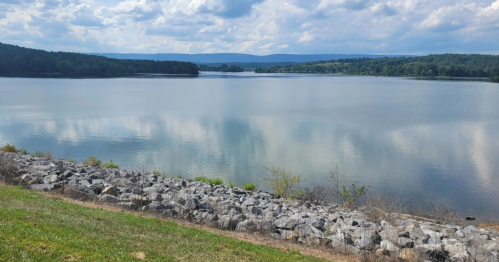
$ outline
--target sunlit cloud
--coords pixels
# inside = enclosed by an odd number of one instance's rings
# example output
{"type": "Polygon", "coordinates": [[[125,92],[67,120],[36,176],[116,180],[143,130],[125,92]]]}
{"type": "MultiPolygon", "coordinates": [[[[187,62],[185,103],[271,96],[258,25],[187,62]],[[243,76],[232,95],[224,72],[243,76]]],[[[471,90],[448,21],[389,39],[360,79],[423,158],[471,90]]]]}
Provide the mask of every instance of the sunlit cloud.
{"type": "Polygon", "coordinates": [[[240,52],[256,54],[289,53],[355,53],[378,54],[420,54],[456,52],[461,53],[499,53],[499,49],[496,44],[499,39],[499,1],[483,0],[440,1],[420,0],[403,1],[343,0],[260,0],[224,1],[204,0],[191,1],[183,0],[162,1],[156,0],[112,0],[104,1],[82,0],[61,1],[55,0],[28,0],[24,1],[1,1],[0,6],[0,38],[2,42],[51,51],[161,53],[197,53],[240,52]]]}

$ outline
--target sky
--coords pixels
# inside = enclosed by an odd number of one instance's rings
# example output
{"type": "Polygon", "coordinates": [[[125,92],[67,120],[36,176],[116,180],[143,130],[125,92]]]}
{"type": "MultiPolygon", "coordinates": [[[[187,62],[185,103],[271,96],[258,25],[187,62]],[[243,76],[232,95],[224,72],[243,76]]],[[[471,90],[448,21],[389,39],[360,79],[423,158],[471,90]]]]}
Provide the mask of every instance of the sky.
{"type": "Polygon", "coordinates": [[[468,53],[499,54],[499,0],[272,0],[105,0],[101,1],[87,0],[0,0],[0,42],[50,51],[134,53],[244,53],[257,55],[280,54],[407,54],[417,55],[447,53],[468,53]]]}

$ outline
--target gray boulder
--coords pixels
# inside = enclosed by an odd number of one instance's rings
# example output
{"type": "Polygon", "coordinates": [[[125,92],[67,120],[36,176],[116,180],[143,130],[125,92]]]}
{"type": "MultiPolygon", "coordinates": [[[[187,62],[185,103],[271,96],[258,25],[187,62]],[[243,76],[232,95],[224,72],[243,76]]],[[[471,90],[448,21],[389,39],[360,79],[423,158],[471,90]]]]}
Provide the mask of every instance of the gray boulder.
{"type": "Polygon", "coordinates": [[[289,217],[285,217],[285,216],[275,220],[273,223],[277,228],[292,230],[293,230],[298,223],[296,219],[293,219],[289,217]]]}

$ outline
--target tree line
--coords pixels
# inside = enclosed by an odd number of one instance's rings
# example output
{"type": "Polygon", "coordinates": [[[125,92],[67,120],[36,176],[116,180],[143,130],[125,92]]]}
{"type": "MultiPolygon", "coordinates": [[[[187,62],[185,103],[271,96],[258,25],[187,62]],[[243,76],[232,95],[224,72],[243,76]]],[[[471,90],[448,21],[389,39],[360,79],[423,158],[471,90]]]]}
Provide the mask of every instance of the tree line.
{"type": "Polygon", "coordinates": [[[316,73],[329,74],[366,75],[395,76],[428,77],[489,77],[490,81],[499,82],[499,56],[495,55],[482,55],[474,54],[470,55],[462,54],[444,54],[440,55],[432,55],[416,57],[380,58],[365,58],[343,59],[313,62],[292,65],[276,66],[267,69],[259,68],[254,72],[261,73],[316,73]]]}
{"type": "Polygon", "coordinates": [[[0,76],[17,77],[118,77],[129,76],[140,73],[167,74],[198,75],[198,68],[196,64],[188,62],[168,61],[137,60],[127,59],[115,59],[98,56],[67,52],[50,52],[0,43],[0,76]]]}
{"type": "Polygon", "coordinates": [[[228,72],[243,72],[244,70],[244,68],[234,65],[229,66],[225,63],[219,66],[215,66],[205,65],[206,64],[199,65],[199,70],[202,71],[209,71],[228,72]]]}

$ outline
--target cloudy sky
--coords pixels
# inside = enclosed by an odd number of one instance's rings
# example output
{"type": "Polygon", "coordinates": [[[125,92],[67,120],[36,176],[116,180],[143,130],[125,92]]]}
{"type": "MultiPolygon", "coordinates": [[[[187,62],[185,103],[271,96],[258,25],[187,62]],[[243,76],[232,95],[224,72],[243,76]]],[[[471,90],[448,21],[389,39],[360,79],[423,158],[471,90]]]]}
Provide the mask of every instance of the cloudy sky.
{"type": "Polygon", "coordinates": [[[499,54],[499,0],[102,0],[0,0],[0,42],[53,51],[143,53],[209,53],[232,52],[262,55],[279,53],[310,54],[316,53],[367,54],[401,54],[472,53],[499,54]]]}

